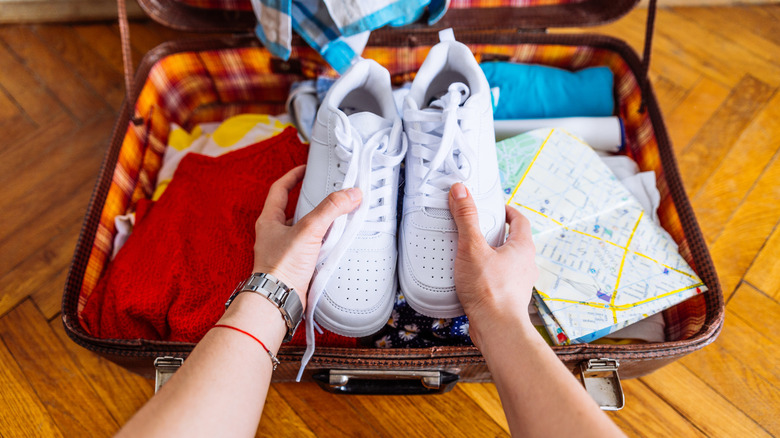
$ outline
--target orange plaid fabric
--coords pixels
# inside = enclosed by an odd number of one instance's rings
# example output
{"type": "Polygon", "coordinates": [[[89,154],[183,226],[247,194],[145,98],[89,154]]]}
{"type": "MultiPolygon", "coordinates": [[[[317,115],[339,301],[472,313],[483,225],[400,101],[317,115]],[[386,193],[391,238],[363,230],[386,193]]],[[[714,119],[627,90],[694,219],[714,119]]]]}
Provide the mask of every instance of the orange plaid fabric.
{"type": "MultiPolygon", "coordinates": [[[[188,129],[198,123],[222,120],[238,113],[256,113],[277,114],[283,111],[288,88],[292,82],[321,73],[334,74],[322,65],[316,52],[306,48],[294,48],[291,58],[300,61],[304,75],[275,72],[269,53],[261,48],[252,48],[180,53],[165,57],[153,67],[135,105],[135,113],[146,121],[138,126],[128,125],[90,256],[79,299],[79,315],[105,267],[111,252],[114,233],[114,217],[133,210],[137,200],[151,196],[167,138],[170,123],[174,122],[188,129]]],[[[544,64],[574,70],[592,66],[608,66],[615,76],[619,115],[624,119],[628,144],[627,151],[643,171],[655,171],[661,198],[658,214],[664,227],[679,245],[681,254],[695,270],[696,265],[685,237],[678,212],[671,198],[652,125],[647,113],[640,112],[641,93],[637,80],[624,60],[611,50],[584,46],[530,45],[470,45],[478,59],[501,59],[519,62],[544,64]]],[[[363,55],[387,67],[396,83],[411,79],[431,47],[367,47],[363,55]]],[[[702,296],[697,296],[665,312],[669,339],[684,339],[697,333],[704,322],[706,303],[702,296]]]]}
{"type": "MultiPolygon", "coordinates": [[[[452,0],[449,7],[453,9],[474,8],[520,7],[547,5],[581,2],[585,0],[452,0]]],[[[204,9],[243,10],[252,10],[251,4],[250,0],[176,0],[188,6],[204,9]]]]}

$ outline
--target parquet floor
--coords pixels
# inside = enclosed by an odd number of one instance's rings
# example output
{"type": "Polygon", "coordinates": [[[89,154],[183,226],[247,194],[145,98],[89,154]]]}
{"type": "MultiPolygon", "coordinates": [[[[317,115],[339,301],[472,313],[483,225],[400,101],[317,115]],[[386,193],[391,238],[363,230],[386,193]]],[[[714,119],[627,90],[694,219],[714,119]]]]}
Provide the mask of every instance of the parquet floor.
{"type": "MultiPolygon", "coordinates": [[[[719,339],[712,345],[646,377],[624,382],[628,407],[610,416],[631,436],[701,436],[744,437],[780,435],[780,359],[775,338],[780,328],[780,117],[780,5],[767,6],[660,9],[658,16],[651,75],[677,154],[683,178],[712,253],[728,301],[725,327],[719,339]]],[[[0,266],[0,436],[97,436],[114,433],[152,393],[152,384],[78,347],[66,337],[59,319],[61,292],[82,219],[122,97],[121,58],[115,24],[0,26],[0,266]]],[[[506,436],[507,428],[494,385],[460,384],[448,395],[432,397],[334,397],[309,384],[274,384],[258,435],[506,436]]],[[[162,41],[180,36],[148,21],[132,24],[135,59],[162,41]]],[[[636,11],[617,22],[596,30],[626,39],[636,48],[641,48],[645,11],[636,11]]],[[[564,413],[550,413],[549,422],[564,413]]]]}

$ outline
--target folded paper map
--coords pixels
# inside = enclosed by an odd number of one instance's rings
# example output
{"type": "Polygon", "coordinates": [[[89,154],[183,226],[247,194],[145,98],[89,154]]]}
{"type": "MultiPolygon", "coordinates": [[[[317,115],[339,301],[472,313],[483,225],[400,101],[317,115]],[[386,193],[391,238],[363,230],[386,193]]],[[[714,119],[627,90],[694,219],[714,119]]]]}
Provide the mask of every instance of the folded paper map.
{"type": "Polygon", "coordinates": [[[508,204],[517,209],[530,220],[537,253],[536,260],[540,275],[535,285],[534,302],[551,337],[557,345],[593,341],[707,290],[706,286],[679,254],[675,243],[651,218],[591,148],[580,140],[563,130],[540,129],[497,143],[500,172],[508,204]]]}

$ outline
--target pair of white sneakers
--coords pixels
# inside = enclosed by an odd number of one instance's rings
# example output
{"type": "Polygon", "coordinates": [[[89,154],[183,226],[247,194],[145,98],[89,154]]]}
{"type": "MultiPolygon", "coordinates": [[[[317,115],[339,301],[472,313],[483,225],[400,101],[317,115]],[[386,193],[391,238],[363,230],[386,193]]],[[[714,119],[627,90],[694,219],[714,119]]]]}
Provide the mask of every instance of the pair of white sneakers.
{"type": "Polygon", "coordinates": [[[418,72],[404,103],[402,122],[394,102],[388,70],[371,60],[360,60],[332,86],[321,105],[312,131],[307,168],[295,215],[296,221],[311,211],[330,193],[344,188],[359,187],[364,199],[355,211],[336,220],[325,237],[308,298],[307,337],[313,342],[313,320],[320,326],[340,335],[359,337],[373,334],[387,324],[399,283],[409,306],[422,314],[439,318],[455,317],[464,313],[455,291],[453,269],[458,240],[457,229],[448,206],[448,192],[454,182],[464,182],[478,206],[480,227],[488,243],[495,246],[504,240],[505,212],[497,165],[490,90],[486,79],[469,48],[455,40],[451,28],[439,33],[441,42],[433,47],[418,72]],[[405,188],[399,235],[396,239],[400,165],[405,158],[405,188]]]}

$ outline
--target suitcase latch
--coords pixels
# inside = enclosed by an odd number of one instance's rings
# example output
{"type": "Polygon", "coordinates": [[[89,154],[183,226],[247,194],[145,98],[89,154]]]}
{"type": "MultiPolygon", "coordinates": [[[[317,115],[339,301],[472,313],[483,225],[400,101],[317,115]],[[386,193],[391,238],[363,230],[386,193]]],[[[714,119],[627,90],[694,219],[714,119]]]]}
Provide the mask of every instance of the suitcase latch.
{"type": "Polygon", "coordinates": [[[624,396],[621,383],[618,374],[619,361],[611,359],[591,359],[587,361],[580,363],[580,381],[591,396],[599,405],[602,410],[621,410],[624,406],[624,396]]]}
{"type": "Polygon", "coordinates": [[[155,393],[157,393],[162,386],[166,383],[181,366],[184,360],[185,359],[168,356],[163,357],[158,357],[154,360],[155,374],[155,393]]]}

